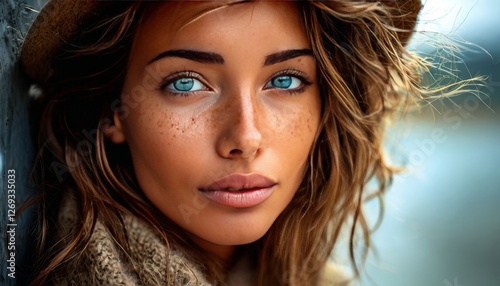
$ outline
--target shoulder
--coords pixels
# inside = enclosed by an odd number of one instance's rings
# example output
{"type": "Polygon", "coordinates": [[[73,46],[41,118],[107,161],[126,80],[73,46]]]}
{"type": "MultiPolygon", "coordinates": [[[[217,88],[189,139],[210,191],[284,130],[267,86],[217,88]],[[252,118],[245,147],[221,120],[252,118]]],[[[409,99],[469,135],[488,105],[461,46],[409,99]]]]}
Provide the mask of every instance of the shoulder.
{"type": "Polygon", "coordinates": [[[331,262],[327,262],[320,273],[318,282],[317,286],[354,286],[353,280],[346,272],[337,265],[331,262]]]}

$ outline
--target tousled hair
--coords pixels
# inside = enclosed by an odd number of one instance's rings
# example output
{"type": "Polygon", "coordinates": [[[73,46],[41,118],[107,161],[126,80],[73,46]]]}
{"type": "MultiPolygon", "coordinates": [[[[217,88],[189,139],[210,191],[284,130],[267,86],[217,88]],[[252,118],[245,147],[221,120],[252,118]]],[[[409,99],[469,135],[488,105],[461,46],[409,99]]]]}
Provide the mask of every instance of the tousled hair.
{"type": "MultiPolygon", "coordinates": [[[[328,1],[324,2],[297,2],[316,59],[322,106],[319,132],[312,147],[306,174],[294,198],[264,236],[246,247],[254,249],[258,285],[313,285],[339,239],[342,228],[349,222],[350,234],[350,255],[356,272],[355,238],[359,230],[366,250],[370,243],[370,230],[362,210],[368,182],[374,179],[378,185],[373,196],[381,197],[389,183],[394,170],[387,164],[382,152],[384,122],[409,102],[429,93],[420,86],[420,73],[429,68],[424,60],[406,50],[401,37],[404,33],[393,26],[405,16],[395,7],[384,6],[381,2],[351,1],[328,1]]],[[[53,63],[53,74],[42,84],[43,95],[39,100],[39,149],[35,169],[40,188],[39,210],[37,270],[30,284],[37,285],[48,283],[54,273],[69,270],[90,240],[97,221],[101,222],[121,247],[127,250],[127,239],[123,226],[123,214],[129,214],[142,218],[162,236],[168,249],[180,248],[203,265],[207,278],[214,283],[222,283],[225,274],[222,266],[188,240],[181,229],[159,212],[140,190],[134,174],[127,145],[112,145],[104,136],[103,127],[112,124],[113,112],[124,112],[127,103],[122,101],[121,92],[134,32],[153,4],[134,2],[110,4],[102,16],[88,21],[89,25],[63,47],[53,63]],[[57,228],[57,211],[63,196],[73,196],[77,204],[78,224],[62,239],[51,235],[57,228]]],[[[170,286],[175,277],[167,277],[170,286]]]]}

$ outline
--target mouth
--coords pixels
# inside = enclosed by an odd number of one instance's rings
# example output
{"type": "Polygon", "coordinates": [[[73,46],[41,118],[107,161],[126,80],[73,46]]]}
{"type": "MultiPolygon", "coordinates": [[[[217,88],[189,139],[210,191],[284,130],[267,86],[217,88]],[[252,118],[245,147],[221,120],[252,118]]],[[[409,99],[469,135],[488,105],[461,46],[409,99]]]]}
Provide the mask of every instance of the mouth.
{"type": "Polygon", "coordinates": [[[206,186],[199,188],[199,191],[211,201],[225,206],[237,208],[246,208],[258,205],[262,203],[270,197],[277,183],[273,180],[264,176],[256,174],[251,174],[247,175],[241,174],[232,174],[221,179],[206,186]]]}
{"type": "Polygon", "coordinates": [[[277,184],[276,182],[271,179],[261,175],[255,174],[244,175],[242,174],[233,174],[223,178],[204,187],[200,188],[200,191],[204,192],[217,191],[225,191],[234,192],[249,191],[267,188],[271,187],[277,184]]]}

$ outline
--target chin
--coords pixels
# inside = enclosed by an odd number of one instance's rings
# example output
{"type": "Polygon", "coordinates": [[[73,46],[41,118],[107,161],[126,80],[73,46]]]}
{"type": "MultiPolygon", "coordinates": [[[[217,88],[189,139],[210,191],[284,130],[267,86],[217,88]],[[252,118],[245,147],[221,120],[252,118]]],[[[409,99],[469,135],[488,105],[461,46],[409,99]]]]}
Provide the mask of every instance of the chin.
{"type": "Polygon", "coordinates": [[[218,242],[214,242],[220,245],[243,245],[252,243],[258,240],[264,236],[267,232],[268,231],[263,231],[265,232],[260,232],[242,233],[233,235],[230,237],[225,237],[221,238],[218,242]]]}
{"type": "Polygon", "coordinates": [[[218,227],[214,227],[210,232],[202,236],[205,240],[218,245],[223,245],[227,246],[232,245],[243,245],[252,243],[258,240],[264,236],[268,231],[273,223],[262,223],[262,221],[258,224],[250,222],[242,222],[236,226],[230,226],[222,228],[218,227]]]}

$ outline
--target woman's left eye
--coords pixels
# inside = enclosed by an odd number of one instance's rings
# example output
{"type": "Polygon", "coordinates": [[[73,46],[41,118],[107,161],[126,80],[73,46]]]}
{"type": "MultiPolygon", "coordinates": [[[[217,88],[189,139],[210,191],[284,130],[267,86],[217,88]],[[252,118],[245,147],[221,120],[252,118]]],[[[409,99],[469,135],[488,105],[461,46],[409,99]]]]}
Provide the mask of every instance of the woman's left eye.
{"type": "Polygon", "coordinates": [[[266,83],[265,88],[290,89],[294,89],[298,88],[303,84],[302,80],[294,76],[288,75],[281,75],[273,78],[268,82],[266,83]]]}
{"type": "Polygon", "coordinates": [[[206,86],[200,81],[192,77],[182,77],[173,80],[168,84],[166,86],[166,90],[167,88],[169,92],[176,94],[175,93],[183,94],[184,93],[198,91],[202,90],[206,90],[206,86]]]}

